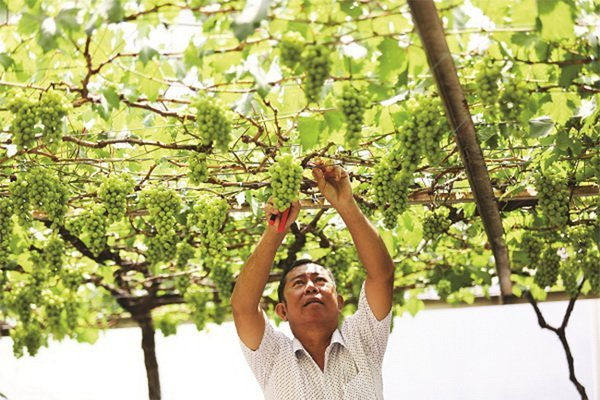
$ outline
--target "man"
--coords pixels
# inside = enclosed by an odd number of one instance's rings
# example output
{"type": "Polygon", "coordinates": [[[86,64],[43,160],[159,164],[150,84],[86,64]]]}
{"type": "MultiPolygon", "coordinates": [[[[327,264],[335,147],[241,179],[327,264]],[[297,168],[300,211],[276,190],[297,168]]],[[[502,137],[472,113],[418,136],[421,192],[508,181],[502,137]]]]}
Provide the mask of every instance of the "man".
{"type": "Polygon", "coordinates": [[[346,319],[339,330],[337,326],[344,300],[337,293],[331,271],[315,263],[301,263],[287,271],[280,284],[280,301],[276,306],[276,312],[283,320],[287,321],[294,336],[293,340],[272,327],[259,305],[277,249],[281,244],[289,227],[299,215],[299,202],[293,203],[283,233],[277,230],[280,218],[272,206],[266,207],[268,221],[272,215],[277,215],[274,225],[267,224],[266,229],[257,246],[241,271],[231,298],[234,321],[244,354],[263,391],[267,400],[338,400],[358,400],[383,399],[381,367],[390,329],[394,273],[393,262],[378,232],[362,213],[353,198],[348,174],[339,165],[313,169],[313,175],[322,194],[339,213],[350,232],[362,264],[366,269],[366,278],[362,288],[356,313],[346,319]]]}

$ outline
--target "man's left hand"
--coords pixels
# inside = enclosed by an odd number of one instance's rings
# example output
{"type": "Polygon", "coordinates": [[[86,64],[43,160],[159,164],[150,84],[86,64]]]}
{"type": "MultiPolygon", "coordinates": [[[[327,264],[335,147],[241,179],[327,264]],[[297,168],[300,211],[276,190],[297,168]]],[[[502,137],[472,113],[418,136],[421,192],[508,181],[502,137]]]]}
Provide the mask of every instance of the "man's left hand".
{"type": "Polygon", "coordinates": [[[339,208],[351,205],[354,201],[348,173],[340,166],[328,165],[330,166],[320,166],[313,168],[312,172],[320,191],[333,207],[339,210],[339,208]]]}

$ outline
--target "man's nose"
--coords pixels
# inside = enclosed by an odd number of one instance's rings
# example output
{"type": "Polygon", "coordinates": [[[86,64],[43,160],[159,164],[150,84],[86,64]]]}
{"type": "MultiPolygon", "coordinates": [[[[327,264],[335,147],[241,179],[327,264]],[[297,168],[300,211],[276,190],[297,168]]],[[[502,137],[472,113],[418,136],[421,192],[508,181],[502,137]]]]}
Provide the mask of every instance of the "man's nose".
{"type": "Polygon", "coordinates": [[[309,279],[306,284],[305,287],[305,292],[308,293],[318,292],[318,288],[317,287],[313,281],[309,279]]]}

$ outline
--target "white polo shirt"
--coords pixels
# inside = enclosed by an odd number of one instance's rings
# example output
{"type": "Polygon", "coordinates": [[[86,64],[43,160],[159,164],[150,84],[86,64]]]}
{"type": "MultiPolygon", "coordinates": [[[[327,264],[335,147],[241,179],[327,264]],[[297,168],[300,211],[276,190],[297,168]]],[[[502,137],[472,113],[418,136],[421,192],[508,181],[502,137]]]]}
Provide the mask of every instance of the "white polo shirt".
{"type": "Polygon", "coordinates": [[[274,329],[265,314],[265,331],[258,349],[253,351],[240,341],[244,355],[264,394],[266,400],[383,400],[383,391],[381,367],[390,331],[391,311],[383,320],[378,321],[368,305],[363,282],[360,294],[357,311],[343,322],[342,327],[334,332],[330,343],[325,352],[325,362],[323,372],[296,338],[291,339],[282,332],[274,329]]]}

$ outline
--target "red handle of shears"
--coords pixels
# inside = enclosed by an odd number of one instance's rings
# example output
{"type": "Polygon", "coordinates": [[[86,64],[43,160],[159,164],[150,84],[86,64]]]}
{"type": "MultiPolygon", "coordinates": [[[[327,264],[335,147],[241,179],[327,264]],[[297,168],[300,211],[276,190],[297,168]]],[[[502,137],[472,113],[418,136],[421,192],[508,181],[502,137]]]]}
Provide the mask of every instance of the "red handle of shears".
{"type": "Polygon", "coordinates": [[[290,207],[286,209],[281,215],[280,221],[277,230],[277,232],[283,232],[285,228],[286,223],[288,218],[291,207],[290,207]]]}

